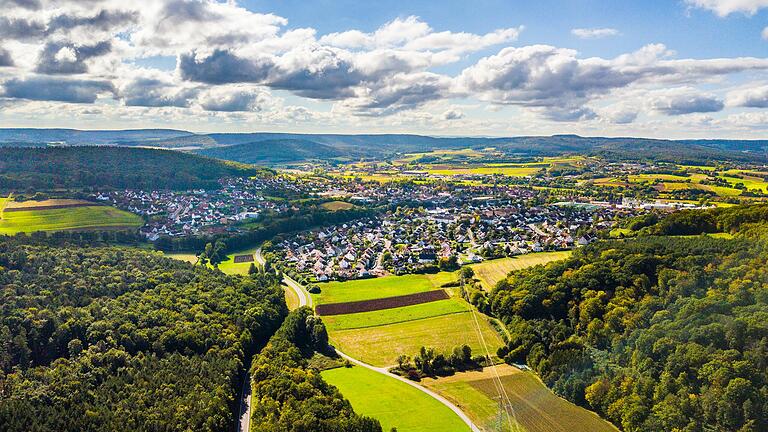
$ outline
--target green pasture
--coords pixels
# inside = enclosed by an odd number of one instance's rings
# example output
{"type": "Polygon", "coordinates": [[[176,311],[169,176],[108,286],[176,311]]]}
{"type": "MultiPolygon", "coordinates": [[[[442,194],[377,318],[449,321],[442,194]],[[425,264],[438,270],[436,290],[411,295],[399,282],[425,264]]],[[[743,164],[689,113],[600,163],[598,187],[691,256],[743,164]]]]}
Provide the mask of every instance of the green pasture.
{"type": "Polygon", "coordinates": [[[467,431],[468,427],[456,414],[440,402],[423,392],[391,377],[357,366],[337,368],[323,371],[321,375],[326,381],[338,388],[357,413],[380,420],[384,432],[396,428],[398,432],[444,432],[467,431]]]}
{"type": "Polygon", "coordinates": [[[4,211],[0,220],[0,234],[15,234],[21,232],[27,233],[39,231],[85,230],[98,229],[116,229],[121,228],[134,229],[143,225],[143,219],[137,215],[108,206],[87,206],[85,207],[75,207],[52,209],[34,209],[19,211],[4,211]]]}

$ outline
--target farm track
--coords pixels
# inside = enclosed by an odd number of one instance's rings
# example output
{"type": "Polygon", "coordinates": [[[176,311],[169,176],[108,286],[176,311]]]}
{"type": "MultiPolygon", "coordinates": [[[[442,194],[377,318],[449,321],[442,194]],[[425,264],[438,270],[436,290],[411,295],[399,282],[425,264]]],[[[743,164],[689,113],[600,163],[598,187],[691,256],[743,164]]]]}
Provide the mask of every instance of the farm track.
{"type": "Polygon", "coordinates": [[[323,304],[317,306],[316,311],[320,316],[339,315],[366,312],[389,309],[428,303],[436,301],[449,299],[450,297],[443,289],[431,291],[377,299],[337,303],[323,304]]]}
{"type": "MultiPolygon", "coordinates": [[[[381,368],[370,365],[347,355],[337,349],[336,352],[343,358],[359,366],[384,375],[391,378],[396,379],[421,391],[443,404],[457,415],[468,427],[471,432],[482,432],[462,410],[445,398],[430,390],[418,384],[407,379],[391,373],[385,368],[381,368]]],[[[285,275],[283,282],[298,295],[300,303],[299,306],[307,306],[312,307],[313,302],[311,296],[304,287],[285,275]]],[[[261,248],[259,248],[254,255],[258,263],[262,265],[266,262],[261,252],[261,248]]]]}

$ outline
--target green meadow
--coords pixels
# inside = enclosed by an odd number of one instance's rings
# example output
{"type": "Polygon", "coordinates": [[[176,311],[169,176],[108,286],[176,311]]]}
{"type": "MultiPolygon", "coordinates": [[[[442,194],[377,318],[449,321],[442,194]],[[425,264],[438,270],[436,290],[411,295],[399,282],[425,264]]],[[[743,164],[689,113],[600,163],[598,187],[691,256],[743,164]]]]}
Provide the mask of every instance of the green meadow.
{"type": "Polygon", "coordinates": [[[75,207],[51,209],[34,209],[19,211],[4,211],[0,220],[0,234],[14,234],[22,232],[74,230],[133,228],[137,228],[143,225],[143,219],[137,215],[107,206],[87,206],[85,207],[75,207]]]}
{"type": "Polygon", "coordinates": [[[395,428],[399,432],[447,432],[468,431],[468,427],[453,411],[435,399],[421,391],[395,379],[358,366],[337,368],[326,370],[320,373],[325,380],[339,389],[357,413],[380,420],[383,431],[389,431],[395,428]]]}

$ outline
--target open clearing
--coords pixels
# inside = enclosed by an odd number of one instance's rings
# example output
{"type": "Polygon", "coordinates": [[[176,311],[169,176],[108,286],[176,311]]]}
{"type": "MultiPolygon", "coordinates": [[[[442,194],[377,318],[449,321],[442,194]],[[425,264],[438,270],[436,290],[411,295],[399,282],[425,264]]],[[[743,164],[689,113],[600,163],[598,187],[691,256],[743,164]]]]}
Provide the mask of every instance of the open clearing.
{"type": "Polygon", "coordinates": [[[327,202],[320,205],[325,209],[331,211],[345,210],[349,210],[355,208],[356,206],[350,203],[342,201],[330,201],[332,202],[327,202]]]}
{"type": "Polygon", "coordinates": [[[469,265],[474,270],[476,278],[479,279],[484,289],[489,290],[493,288],[497,282],[505,278],[511,271],[518,270],[537,265],[565,259],[573,252],[570,251],[559,251],[555,252],[548,252],[534,253],[513,257],[490,260],[480,263],[469,265]]]}
{"type": "Polygon", "coordinates": [[[144,223],[142,218],[137,215],[107,206],[78,206],[74,207],[38,209],[29,209],[10,211],[6,208],[0,220],[0,234],[14,234],[22,232],[75,230],[110,229],[132,229],[140,227],[144,223]]]}
{"type": "MultiPolygon", "coordinates": [[[[396,363],[396,358],[402,354],[414,356],[422,346],[432,347],[442,353],[448,353],[455,347],[465,344],[469,345],[475,353],[481,353],[481,346],[471,312],[463,312],[381,326],[335,331],[329,331],[331,342],[348,355],[375,366],[390,366],[396,363]]],[[[501,338],[491,326],[486,317],[478,314],[481,330],[492,356],[502,344],[501,338]]]]}
{"type": "Polygon", "coordinates": [[[198,258],[195,253],[172,252],[164,253],[164,256],[174,259],[191,263],[191,264],[195,264],[198,262],[198,258]]]}
{"type": "Polygon", "coordinates": [[[469,428],[457,415],[444,405],[421,391],[397,380],[359,366],[348,368],[337,368],[324,371],[320,374],[326,381],[337,387],[350,402],[356,412],[380,420],[384,432],[396,427],[398,432],[444,432],[465,431],[469,428]]]}
{"type": "Polygon", "coordinates": [[[456,274],[448,272],[434,274],[395,276],[390,276],[378,278],[353,280],[344,282],[333,282],[318,284],[321,289],[321,294],[312,294],[315,304],[338,303],[373,299],[411,294],[438,289],[441,285],[456,280],[456,274]]]}
{"type": "Polygon", "coordinates": [[[470,310],[468,304],[460,299],[453,298],[445,300],[391,309],[343,315],[323,316],[322,318],[329,331],[333,331],[362,328],[379,326],[423,319],[444,315],[466,312],[470,310]]]}
{"type": "Polygon", "coordinates": [[[235,257],[245,255],[254,255],[259,246],[254,246],[254,247],[233,252],[227,255],[227,259],[219,263],[218,266],[221,271],[227,274],[238,274],[243,275],[248,274],[251,264],[255,264],[255,261],[251,261],[235,262],[235,257]]]}
{"type": "MultiPolygon", "coordinates": [[[[533,373],[520,371],[510,365],[498,365],[497,370],[512,405],[518,423],[527,432],[570,432],[579,431],[602,432],[616,432],[617,429],[594,413],[577,406],[557,396],[544,385],[533,373]]],[[[450,377],[434,379],[426,379],[421,383],[426,387],[440,394],[458,406],[480,427],[486,430],[494,430],[498,413],[497,391],[493,382],[492,368],[486,368],[482,371],[458,373],[450,377]]]]}

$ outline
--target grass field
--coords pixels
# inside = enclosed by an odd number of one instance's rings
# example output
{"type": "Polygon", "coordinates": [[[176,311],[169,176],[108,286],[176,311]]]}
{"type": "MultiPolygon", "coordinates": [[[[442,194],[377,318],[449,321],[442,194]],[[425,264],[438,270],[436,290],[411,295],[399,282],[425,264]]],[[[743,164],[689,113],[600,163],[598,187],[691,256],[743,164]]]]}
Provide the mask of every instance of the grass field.
{"type": "Polygon", "coordinates": [[[299,297],[294,290],[288,287],[284,287],[284,293],[287,306],[289,310],[294,310],[298,308],[300,303],[299,297]]]}
{"type": "Polygon", "coordinates": [[[218,266],[221,271],[227,274],[238,274],[243,275],[247,274],[251,264],[258,264],[255,260],[251,262],[234,263],[234,257],[237,255],[241,255],[254,254],[258,248],[258,245],[253,247],[233,252],[227,255],[227,259],[221,262],[218,266]]]}
{"type": "Polygon", "coordinates": [[[165,256],[171,258],[182,261],[185,261],[193,264],[197,264],[198,258],[194,253],[164,253],[165,256]]]}
{"type": "Polygon", "coordinates": [[[522,255],[515,257],[496,259],[470,265],[470,267],[474,270],[476,278],[479,279],[483,288],[489,290],[493,288],[497,282],[503,279],[512,271],[550,262],[564,259],[571,255],[571,251],[559,251],[555,252],[545,252],[522,255]]]}
{"type": "Polygon", "coordinates": [[[349,210],[355,208],[355,205],[347,202],[341,201],[329,201],[320,205],[325,209],[331,211],[345,210],[349,210]]]}
{"type": "Polygon", "coordinates": [[[52,209],[33,209],[9,212],[4,211],[0,220],[0,234],[13,234],[21,232],[73,230],[137,228],[144,224],[140,216],[108,206],[88,206],[86,207],[76,207],[52,209]]]}
{"type": "Polygon", "coordinates": [[[444,315],[469,311],[469,305],[460,299],[452,298],[444,300],[396,308],[351,314],[323,316],[323,320],[330,331],[371,327],[404,322],[444,315]]]}
{"type": "MultiPolygon", "coordinates": [[[[476,354],[482,351],[474,321],[470,312],[463,312],[381,326],[347,330],[330,331],[330,339],[340,350],[353,357],[376,366],[392,366],[400,354],[414,356],[422,346],[434,347],[438,352],[447,353],[456,346],[468,344],[476,354]]],[[[481,330],[493,356],[502,343],[501,338],[484,316],[478,314],[481,330]]]]}
{"type": "Polygon", "coordinates": [[[321,294],[312,294],[315,304],[347,302],[389,297],[428,291],[439,288],[442,284],[450,282],[456,279],[456,274],[447,272],[435,274],[392,276],[378,278],[355,280],[343,282],[330,282],[317,285],[321,288],[321,294]]]}
{"type": "MultiPolygon", "coordinates": [[[[497,369],[506,392],[512,404],[515,416],[513,420],[527,432],[574,432],[579,431],[602,432],[617,432],[616,428],[593,413],[577,406],[559,397],[547,388],[533,373],[520,371],[510,365],[498,365],[497,369]]],[[[498,412],[497,391],[494,385],[492,371],[489,367],[482,371],[459,373],[450,377],[423,380],[423,385],[442,395],[458,406],[477,424],[485,430],[495,430],[498,412]]],[[[503,431],[511,431],[506,417],[502,420],[505,425],[503,431]]]]}
{"type": "Polygon", "coordinates": [[[458,416],[441,403],[419,390],[397,380],[358,366],[348,368],[337,368],[324,371],[320,374],[328,382],[338,388],[351,403],[356,412],[380,420],[383,431],[389,431],[394,427],[399,432],[442,432],[467,431],[468,427],[458,416]]]}

